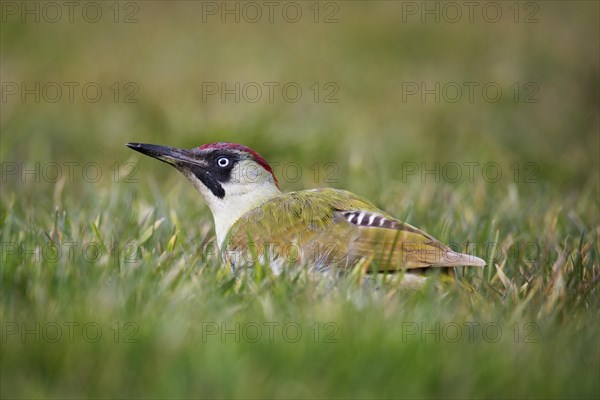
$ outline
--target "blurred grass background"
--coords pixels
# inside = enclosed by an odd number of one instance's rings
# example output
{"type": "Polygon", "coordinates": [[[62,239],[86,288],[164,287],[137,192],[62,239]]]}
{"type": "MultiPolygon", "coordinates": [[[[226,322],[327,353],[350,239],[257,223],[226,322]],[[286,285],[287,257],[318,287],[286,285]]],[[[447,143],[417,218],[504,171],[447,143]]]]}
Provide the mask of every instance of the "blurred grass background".
{"type": "MultiPolygon", "coordinates": [[[[86,22],[76,10],[73,21],[24,20],[2,1],[1,50],[2,101],[0,119],[2,274],[2,397],[306,397],[596,397],[599,393],[598,282],[599,270],[599,6],[597,2],[502,2],[499,22],[491,23],[482,18],[483,1],[469,22],[465,7],[459,23],[440,22],[405,13],[407,5],[444,7],[437,2],[333,2],[316,4],[319,23],[314,23],[314,2],[296,2],[304,14],[296,24],[285,21],[279,5],[270,24],[262,2],[263,18],[257,23],[205,14],[206,2],[148,2],[99,3],[103,13],[97,24],[86,22]],[[304,275],[231,280],[201,245],[213,239],[212,216],[188,183],[172,169],[132,153],[123,145],[130,140],[189,148],[213,141],[233,141],[249,145],[275,164],[284,191],[330,185],[351,190],[454,247],[465,250],[465,242],[478,243],[473,253],[492,261],[484,271],[459,271],[461,284],[445,289],[404,290],[396,281],[381,283],[380,290],[365,290],[352,279],[328,287],[304,275]],[[228,323],[298,322],[305,331],[299,343],[202,339],[203,322],[228,323]],[[500,342],[432,340],[419,335],[402,340],[408,326],[472,322],[496,323],[504,329],[500,342]],[[103,329],[102,341],[26,340],[6,330],[24,321],[28,324],[96,321],[103,329]],[[299,102],[286,102],[276,87],[273,103],[265,95],[256,103],[203,95],[203,83],[296,83],[304,90],[299,102]],[[458,102],[403,94],[407,84],[436,84],[478,82],[472,103],[465,92],[458,102]],[[12,84],[36,84],[78,82],[73,103],[65,95],[56,103],[6,93],[12,84]],[[464,175],[456,183],[444,176],[405,175],[407,163],[430,169],[458,162],[464,175]],[[63,180],[9,174],[8,165],[32,167],[62,164],[63,180]],[[102,257],[91,262],[78,250],[71,259],[64,254],[66,243],[107,243],[102,257]],[[339,329],[338,343],[313,343],[308,326],[333,321],[339,329]],[[69,181],[65,163],[97,164],[103,173],[97,183],[84,179],[78,166],[69,181]],[[134,322],[138,343],[115,343],[110,326],[134,322]],[[536,343],[516,342],[510,327],[535,324],[536,343]],[[85,101],[79,88],[92,81],[104,90],[99,102],[85,101]],[[479,89],[491,81],[503,89],[499,102],[486,101],[479,89]],[[59,259],[14,250],[13,244],[40,252],[54,245],[64,249],[59,259]],[[502,175],[495,183],[481,174],[485,163],[499,165],[502,175]],[[328,82],[337,87],[336,103],[324,103],[328,82]],[[135,242],[134,263],[123,262],[128,242],[135,242]],[[124,102],[130,82],[137,88],[135,104],[124,102]],[[464,163],[480,162],[471,183],[464,163]],[[533,103],[525,103],[527,83],[534,85],[533,103]],[[293,169],[283,170],[293,162],[303,173],[297,180],[293,169]],[[318,82],[319,102],[309,87],[318,82]],[[535,23],[522,22],[534,10],[535,23]],[[510,88],[519,83],[518,102],[510,88]],[[117,81],[120,91],[115,102],[113,84],[117,81]],[[338,22],[322,23],[329,13],[338,22]],[[122,252],[112,257],[110,243],[122,252]],[[128,15],[138,22],[121,23],[128,15]]],[[[245,3],[216,3],[217,7],[243,8],[245,3]]]]}

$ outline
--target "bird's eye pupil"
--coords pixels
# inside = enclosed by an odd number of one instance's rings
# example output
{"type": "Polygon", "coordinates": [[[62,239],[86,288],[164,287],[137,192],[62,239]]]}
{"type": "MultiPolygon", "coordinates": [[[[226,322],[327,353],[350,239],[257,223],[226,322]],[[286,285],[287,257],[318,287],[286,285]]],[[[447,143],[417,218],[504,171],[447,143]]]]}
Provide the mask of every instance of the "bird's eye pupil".
{"type": "Polygon", "coordinates": [[[220,167],[225,167],[229,165],[229,159],[225,157],[222,157],[218,159],[217,162],[220,167]]]}

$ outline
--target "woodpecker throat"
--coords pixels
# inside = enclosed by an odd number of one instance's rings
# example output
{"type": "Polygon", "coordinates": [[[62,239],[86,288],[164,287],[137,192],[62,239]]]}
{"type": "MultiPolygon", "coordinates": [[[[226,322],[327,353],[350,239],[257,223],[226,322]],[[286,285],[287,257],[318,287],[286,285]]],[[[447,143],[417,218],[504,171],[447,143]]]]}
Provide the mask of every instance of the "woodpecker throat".
{"type": "Polygon", "coordinates": [[[217,179],[213,178],[211,175],[201,168],[195,166],[191,168],[190,172],[198,179],[218,198],[223,199],[225,195],[225,191],[222,186],[217,179]]]}

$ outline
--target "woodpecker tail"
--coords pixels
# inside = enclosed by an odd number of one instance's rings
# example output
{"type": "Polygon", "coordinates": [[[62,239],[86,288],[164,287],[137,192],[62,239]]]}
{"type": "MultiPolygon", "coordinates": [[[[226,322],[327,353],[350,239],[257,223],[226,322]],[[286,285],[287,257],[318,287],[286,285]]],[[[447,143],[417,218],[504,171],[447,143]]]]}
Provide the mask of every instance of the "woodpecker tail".
{"type": "Polygon", "coordinates": [[[452,251],[448,251],[443,254],[442,261],[439,265],[444,267],[463,266],[471,266],[484,267],[487,263],[482,259],[472,255],[460,253],[457,253],[452,251]]]}

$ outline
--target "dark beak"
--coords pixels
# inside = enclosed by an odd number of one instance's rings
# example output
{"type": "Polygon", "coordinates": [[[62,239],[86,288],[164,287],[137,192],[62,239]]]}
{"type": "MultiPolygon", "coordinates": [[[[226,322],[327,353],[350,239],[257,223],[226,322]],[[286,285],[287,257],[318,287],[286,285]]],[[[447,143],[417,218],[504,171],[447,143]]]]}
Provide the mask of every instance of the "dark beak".
{"type": "Polygon", "coordinates": [[[185,167],[190,168],[195,165],[196,166],[203,167],[207,164],[189,150],[181,149],[165,146],[140,143],[126,143],[127,147],[146,155],[152,157],[176,167],[177,168],[185,167]]]}

